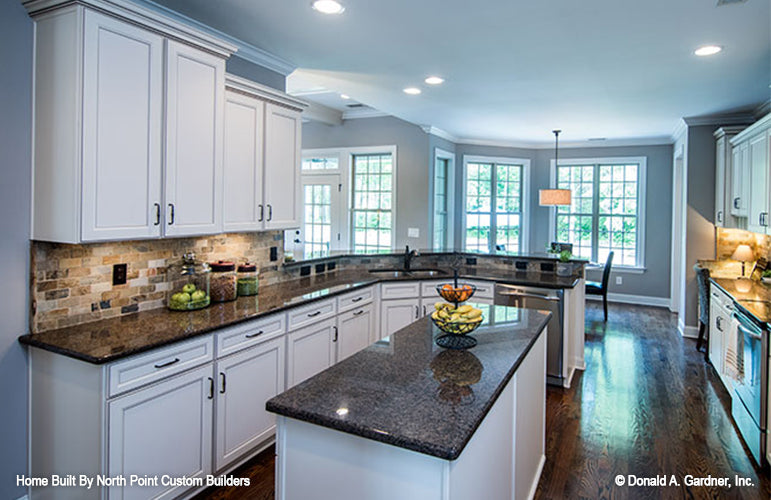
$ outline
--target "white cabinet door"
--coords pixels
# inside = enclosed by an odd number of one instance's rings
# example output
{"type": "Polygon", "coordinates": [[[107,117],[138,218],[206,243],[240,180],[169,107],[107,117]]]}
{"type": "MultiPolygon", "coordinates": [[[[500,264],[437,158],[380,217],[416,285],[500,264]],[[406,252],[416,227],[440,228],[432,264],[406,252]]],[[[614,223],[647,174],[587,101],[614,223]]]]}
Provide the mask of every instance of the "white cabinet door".
{"type": "Polygon", "coordinates": [[[216,454],[215,465],[217,472],[222,469],[251,450],[273,434],[275,427],[275,415],[265,410],[265,403],[284,390],[285,337],[283,336],[217,361],[218,393],[216,408],[216,454]]]}
{"type": "Polygon", "coordinates": [[[224,87],[225,61],[221,58],[173,41],[167,41],[166,148],[165,182],[166,208],[165,234],[175,236],[219,233],[222,227],[224,87]]]}
{"type": "Polygon", "coordinates": [[[265,123],[265,191],[265,227],[271,229],[299,227],[299,177],[301,157],[301,112],[282,107],[271,103],[267,103],[265,123]]]}
{"type": "Polygon", "coordinates": [[[757,233],[765,233],[768,224],[767,220],[769,209],[768,204],[769,200],[768,185],[769,169],[767,160],[768,150],[767,134],[764,132],[750,139],[747,144],[749,167],[749,209],[748,230],[757,233]]]}
{"type": "Polygon", "coordinates": [[[342,314],[338,316],[337,358],[337,362],[341,361],[351,355],[367,347],[378,339],[374,338],[375,332],[374,316],[372,304],[370,303],[342,314]]]}
{"type": "Polygon", "coordinates": [[[730,210],[731,214],[737,217],[748,217],[748,167],[747,154],[748,152],[747,143],[739,144],[733,149],[732,155],[731,178],[732,176],[731,187],[731,206],[730,210]]]}
{"type": "Polygon", "coordinates": [[[709,339],[708,343],[709,345],[708,356],[711,363],[720,376],[723,372],[723,347],[725,331],[728,324],[722,314],[722,305],[720,296],[715,291],[711,291],[710,310],[709,339]]]}
{"type": "Polygon", "coordinates": [[[229,90],[226,94],[225,113],[224,148],[224,210],[223,215],[225,231],[250,231],[262,229],[264,219],[263,192],[263,154],[264,102],[229,90]]]}
{"type": "MultiPolygon", "coordinates": [[[[161,472],[172,477],[202,477],[211,473],[211,451],[212,433],[213,391],[212,364],[207,364],[189,372],[114,400],[108,404],[109,420],[109,446],[108,469],[110,477],[136,475],[153,477],[161,472]]],[[[163,486],[159,483],[156,487],[111,487],[109,493],[111,499],[122,499],[173,498],[185,491],[186,487],[163,486]]]]}
{"type": "Polygon", "coordinates": [[[406,299],[399,299],[385,300],[381,302],[381,337],[389,336],[395,332],[417,320],[421,317],[422,312],[420,299],[416,298],[410,298],[406,299]]]}
{"type": "Polygon", "coordinates": [[[87,9],[85,13],[83,65],[83,171],[81,226],[81,240],[86,241],[157,237],[161,235],[162,125],[163,97],[163,39],[158,35],[87,9]]]}
{"type": "Polygon", "coordinates": [[[726,151],[728,140],[724,135],[716,140],[716,159],[715,198],[714,221],[715,226],[724,228],[726,215],[725,205],[726,195],[726,151]]]}
{"type": "Polygon", "coordinates": [[[337,327],[335,317],[315,324],[289,332],[287,339],[287,389],[317,374],[335,363],[335,345],[333,341],[337,327]]]}

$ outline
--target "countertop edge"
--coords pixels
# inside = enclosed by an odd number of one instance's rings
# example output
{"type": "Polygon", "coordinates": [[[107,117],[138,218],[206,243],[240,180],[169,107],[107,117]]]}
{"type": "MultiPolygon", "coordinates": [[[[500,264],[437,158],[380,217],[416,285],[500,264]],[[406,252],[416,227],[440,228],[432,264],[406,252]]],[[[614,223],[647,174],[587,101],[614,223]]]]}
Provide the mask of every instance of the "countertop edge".
{"type": "Polygon", "coordinates": [[[485,406],[480,412],[480,416],[471,428],[470,428],[459,448],[447,448],[417,440],[405,443],[403,440],[392,438],[390,434],[383,434],[370,429],[363,429],[332,418],[325,418],[313,413],[294,410],[285,406],[278,405],[269,400],[266,404],[266,410],[275,414],[312,424],[319,425],[326,428],[369,439],[442,459],[451,461],[459,458],[463,451],[510,381],[523,361],[530,353],[533,346],[544,333],[546,327],[553,314],[550,312],[546,312],[538,334],[534,336],[524,349],[522,354],[507,372],[485,406]]]}
{"type": "Polygon", "coordinates": [[[733,300],[735,305],[745,314],[750,316],[756,321],[761,324],[765,325],[767,330],[771,330],[771,322],[764,321],[763,319],[759,318],[752,312],[746,309],[741,303],[741,299],[737,299],[733,294],[720,284],[717,280],[729,280],[732,278],[718,278],[710,277],[709,281],[719,288],[722,292],[729,296],[733,300]]]}

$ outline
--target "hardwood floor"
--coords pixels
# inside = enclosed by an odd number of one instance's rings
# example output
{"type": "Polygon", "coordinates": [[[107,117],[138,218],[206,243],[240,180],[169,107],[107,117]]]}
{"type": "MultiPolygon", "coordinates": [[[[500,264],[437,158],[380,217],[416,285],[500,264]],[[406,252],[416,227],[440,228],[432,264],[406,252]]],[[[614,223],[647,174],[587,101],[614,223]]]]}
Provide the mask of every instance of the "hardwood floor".
{"type": "MultiPolygon", "coordinates": [[[[730,419],[730,402],[714,371],[695,348],[695,340],[681,338],[676,331],[676,317],[665,309],[615,304],[609,305],[609,322],[604,322],[600,303],[589,302],[586,315],[586,371],[577,373],[569,390],[549,387],[547,394],[547,412],[546,461],[535,499],[594,499],[659,498],[715,499],[720,498],[771,499],[769,472],[755,469],[730,419]],[[684,485],[686,475],[717,478],[738,476],[750,478],[754,486],[726,488],[684,485]],[[668,483],[673,474],[680,486],[652,487],[616,486],[615,479],[619,475],[643,477],[665,476],[668,483]]],[[[208,489],[196,499],[273,499],[274,451],[272,446],[233,473],[237,477],[250,477],[250,487],[208,489]]]]}

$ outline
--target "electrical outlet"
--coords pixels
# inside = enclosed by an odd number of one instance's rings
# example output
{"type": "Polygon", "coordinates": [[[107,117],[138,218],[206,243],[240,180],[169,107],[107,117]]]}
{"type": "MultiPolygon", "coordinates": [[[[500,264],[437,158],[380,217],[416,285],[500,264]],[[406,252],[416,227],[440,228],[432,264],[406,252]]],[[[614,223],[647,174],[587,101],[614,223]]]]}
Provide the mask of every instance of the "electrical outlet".
{"type": "Polygon", "coordinates": [[[112,284],[115,285],[121,285],[126,284],[127,280],[127,264],[123,263],[113,265],[112,284]]]}
{"type": "Polygon", "coordinates": [[[616,285],[622,285],[623,283],[623,277],[621,276],[617,276],[615,281],[616,285]]]}
{"type": "Polygon", "coordinates": [[[408,227],[408,237],[411,238],[418,238],[420,234],[419,228],[414,228],[410,227],[409,229],[408,227]]]}

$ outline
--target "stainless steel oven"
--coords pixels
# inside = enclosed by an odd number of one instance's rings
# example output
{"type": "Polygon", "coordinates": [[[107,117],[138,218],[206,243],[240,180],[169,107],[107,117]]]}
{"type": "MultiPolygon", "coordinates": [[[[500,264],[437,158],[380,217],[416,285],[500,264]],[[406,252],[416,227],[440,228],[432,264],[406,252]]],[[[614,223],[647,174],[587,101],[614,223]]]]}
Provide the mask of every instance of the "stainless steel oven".
{"type": "Polygon", "coordinates": [[[495,303],[501,305],[507,305],[516,307],[552,311],[552,317],[547,326],[547,384],[563,386],[565,380],[564,371],[564,361],[565,347],[563,342],[564,302],[563,290],[500,284],[496,284],[495,291],[495,303]]]}
{"type": "Polygon", "coordinates": [[[734,313],[733,317],[737,335],[737,361],[738,375],[734,390],[732,409],[732,416],[747,446],[758,464],[763,464],[765,457],[766,447],[768,400],[768,332],[764,332],[764,327],[751,317],[737,308],[734,313]]]}

